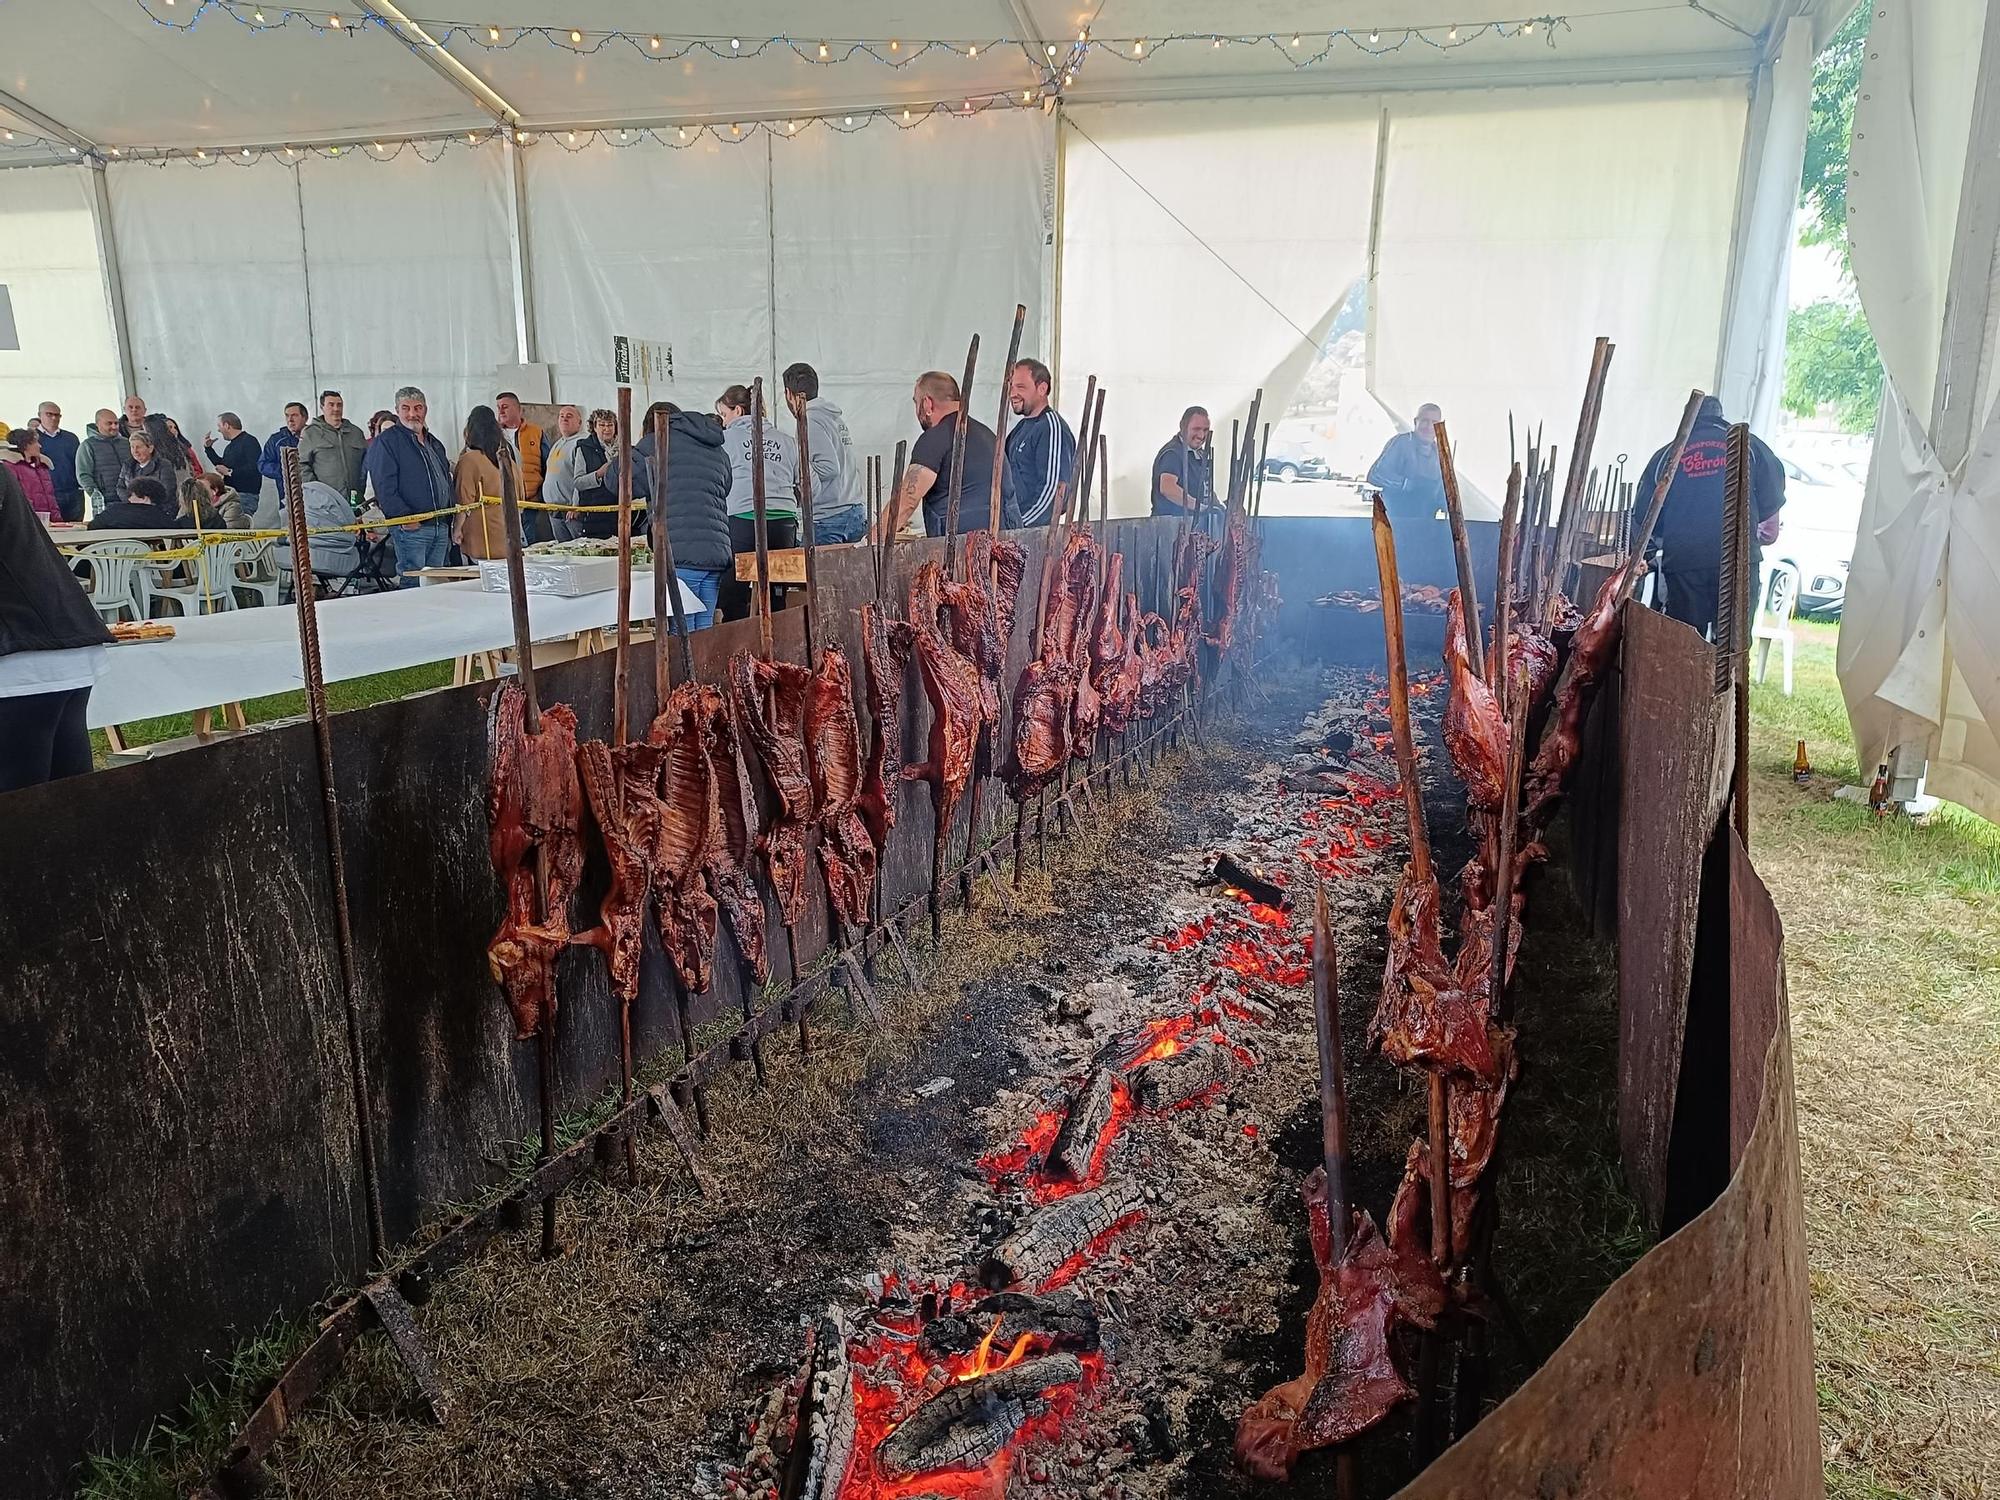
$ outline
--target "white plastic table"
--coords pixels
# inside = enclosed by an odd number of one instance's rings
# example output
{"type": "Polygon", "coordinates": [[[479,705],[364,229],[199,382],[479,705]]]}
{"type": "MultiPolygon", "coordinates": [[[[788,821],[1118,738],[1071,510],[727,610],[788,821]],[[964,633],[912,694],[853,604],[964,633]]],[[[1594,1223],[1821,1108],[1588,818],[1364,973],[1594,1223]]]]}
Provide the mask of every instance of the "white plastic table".
{"type": "MultiPolygon", "coordinates": [[[[154,717],[199,710],[304,688],[296,606],[284,605],[169,619],[178,631],[174,639],[113,646],[89,700],[89,726],[106,727],[154,717]]],[[[499,651],[513,646],[514,632],[508,594],[483,592],[477,583],[449,584],[318,602],[318,620],[324,675],[328,682],[499,651]]],[[[529,595],[530,633],[536,643],[567,639],[616,626],[616,592],[607,591],[579,597],[529,595]]],[[[651,620],[652,574],[634,571],[631,594],[632,619],[651,620]]],[[[678,579],[683,608],[692,615],[704,606],[678,579]]]]}

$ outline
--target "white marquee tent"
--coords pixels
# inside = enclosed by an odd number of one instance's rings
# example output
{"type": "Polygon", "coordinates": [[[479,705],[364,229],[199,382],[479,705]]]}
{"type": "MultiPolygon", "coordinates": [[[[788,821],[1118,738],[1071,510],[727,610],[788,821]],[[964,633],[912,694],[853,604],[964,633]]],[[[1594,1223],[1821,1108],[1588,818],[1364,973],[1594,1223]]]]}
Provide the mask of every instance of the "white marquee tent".
{"type": "Polygon", "coordinates": [[[1928,771],[1928,790],[2000,820],[2000,486],[2000,5],[1983,0],[1927,0],[1920,6],[1878,5],[1857,105],[1849,187],[1850,237],[1856,283],[1880,348],[1887,381],[1851,576],[1839,660],[1841,679],[1864,766],[1895,757],[1901,782],[1928,771]]]}
{"type": "Polygon", "coordinates": [[[333,385],[364,416],[408,380],[428,387],[440,426],[452,425],[513,366],[545,365],[558,400],[607,400],[614,334],[671,343],[674,398],[705,407],[725,383],[812,360],[870,452],[911,433],[906,390],[916,370],[959,367],[968,334],[983,333],[989,399],[1013,303],[1029,305],[1028,347],[1051,362],[1071,403],[1089,372],[1104,382],[1119,504],[1139,508],[1149,456],[1190,401],[1239,412],[1258,385],[1280,412],[1351,285],[1368,278],[1372,393],[1396,417],[1442,400],[1472,480],[1497,494],[1506,462],[1506,413],[1567,429],[1595,333],[1619,342],[1600,451],[1642,456],[1665,438],[1688,387],[1719,389],[1732,410],[1768,413],[1811,54],[1852,0],[1578,0],[1561,13],[1526,15],[1488,0],[1415,0],[1336,8],[1290,0],[938,0],[924,7],[745,3],[721,13],[677,0],[368,0],[303,11],[249,0],[11,0],[0,77],[0,162],[39,165],[0,175],[0,280],[9,286],[21,348],[0,354],[0,412],[20,421],[47,395],[81,418],[129,387],[200,429],[225,407],[269,431],[285,402],[333,385]]]}

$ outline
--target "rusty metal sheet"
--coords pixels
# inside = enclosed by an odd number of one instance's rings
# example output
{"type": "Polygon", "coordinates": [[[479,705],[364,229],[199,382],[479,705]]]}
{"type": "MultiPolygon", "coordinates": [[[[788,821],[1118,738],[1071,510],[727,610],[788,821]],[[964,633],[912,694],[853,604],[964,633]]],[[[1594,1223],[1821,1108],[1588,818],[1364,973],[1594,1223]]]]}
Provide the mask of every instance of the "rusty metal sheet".
{"type": "Polygon", "coordinates": [[[1713,694],[1713,651],[1684,625],[1633,603],[1624,612],[1617,780],[1622,790],[1616,870],[1620,976],[1619,1141],[1628,1178],[1651,1225],[1660,1227],[1667,1205],[1668,1160],[1692,976],[1701,866],[1728,787],[1728,768],[1716,764],[1731,753],[1725,719],[1729,699],[1713,694]]]}
{"type": "MultiPolygon", "coordinates": [[[[1744,1021],[1736,1036],[1756,1085],[1737,1171],[1717,1200],[1613,1284],[1541,1370],[1402,1491],[1403,1500],[1685,1500],[1821,1500],[1825,1493],[1819,1445],[1790,1038],[1785,1016],[1780,931],[1769,897],[1730,832],[1727,899],[1747,924],[1730,953],[1730,1011],[1744,1021]]],[[[1705,1093],[1710,1109],[1735,1110],[1736,1096],[1719,1078],[1705,1093]]]]}

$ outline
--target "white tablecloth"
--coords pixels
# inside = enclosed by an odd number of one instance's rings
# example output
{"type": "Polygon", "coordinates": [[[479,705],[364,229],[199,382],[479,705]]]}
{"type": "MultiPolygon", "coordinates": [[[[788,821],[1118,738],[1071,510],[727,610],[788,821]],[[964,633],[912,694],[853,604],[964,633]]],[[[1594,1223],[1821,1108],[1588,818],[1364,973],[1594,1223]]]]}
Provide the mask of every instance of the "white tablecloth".
{"type": "MultiPolygon", "coordinates": [[[[172,640],[113,646],[89,701],[89,726],[102,727],[302,689],[304,678],[295,607],[253,607],[171,621],[178,632],[172,640]]],[[[330,682],[511,647],[514,639],[509,596],[468,582],[319,602],[318,617],[324,676],[330,682]]],[[[529,595],[531,634],[537,642],[566,638],[588,630],[616,627],[616,592],[609,591],[578,597],[529,595]]],[[[631,613],[635,621],[652,618],[652,573],[634,570],[631,613]]],[[[679,585],[683,609],[694,614],[704,606],[684,585],[679,585]]]]}

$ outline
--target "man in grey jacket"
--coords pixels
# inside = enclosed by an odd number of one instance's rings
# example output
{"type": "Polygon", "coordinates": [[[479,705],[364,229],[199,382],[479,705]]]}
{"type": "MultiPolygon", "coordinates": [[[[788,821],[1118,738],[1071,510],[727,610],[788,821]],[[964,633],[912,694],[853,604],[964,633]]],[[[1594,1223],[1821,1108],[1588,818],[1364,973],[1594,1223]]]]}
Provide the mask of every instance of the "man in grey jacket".
{"type": "Polygon", "coordinates": [[[352,499],[362,492],[367,440],[361,428],[344,417],[344,399],[339,391],[327,390],[320,394],[320,416],[308,424],[300,434],[298,448],[302,482],[326,484],[344,499],[352,499]]]}
{"type": "Polygon", "coordinates": [[[79,447],[76,469],[78,481],[87,499],[90,515],[94,517],[109,504],[125,497],[119,481],[122,470],[131,458],[128,440],[120,433],[117,415],[108,407],[96,411],[93,428],[85,434],[79,447]]]}
{"type": "Polygon", "coordinates": [[[806,420],[812,483],[815,545],[860,541],[866,525],[862,475],[854,461],[850,434],[840,406],[819,396],[820,380],[813,366],[802,362],[790,366],[782,374],[786,402],[795,420],[802,414],[806,420]]]}

